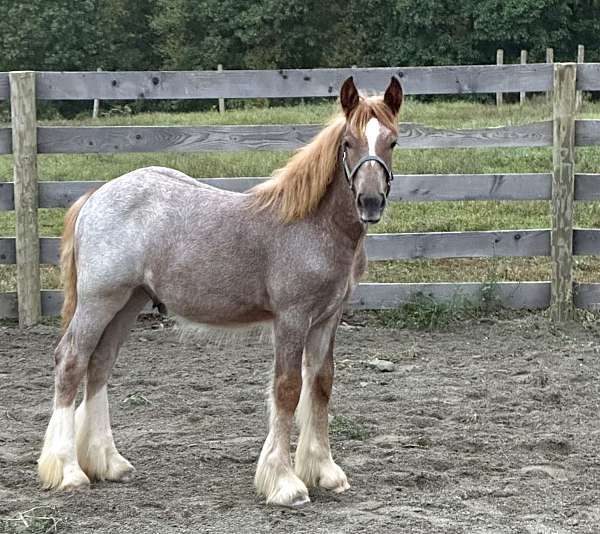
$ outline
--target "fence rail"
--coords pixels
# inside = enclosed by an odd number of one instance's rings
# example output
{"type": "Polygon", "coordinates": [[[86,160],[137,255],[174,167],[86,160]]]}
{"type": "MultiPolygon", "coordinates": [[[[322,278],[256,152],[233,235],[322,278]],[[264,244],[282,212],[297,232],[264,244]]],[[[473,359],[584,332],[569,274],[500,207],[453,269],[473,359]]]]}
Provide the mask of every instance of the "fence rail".
{"type": "MultiPolygon", "coordinates": [[[[551,255],[551,237],[549,229],[528,229],[524,230],[504,230],[482,231],[402,233],[374,234],[367,235],[366,248],[369,260],[374,261],[418,259],[524,257],[547,257],[551,255]]],[[[600,229],[574,229],[573,234],[573,255],[600,255],[600,229]]],[[[39,264],[58,265],[59,257],[60,237],[41,237],[39,241],[39,264]]],[[[16,239],[11,237],[0,237],[0,264],[16,264],[16,239]]]]}
{"type": "MultiPolygon", "coordinates": [[[[382,91],[393,74],[401,78],[405,94],[448,94],[491,93],[497,91],[545,91],[552,87],[552,66],[544,64],[529,65],[412,67],[394,68],[241,70],[208,71],[102,72],[36,72],[38,98],[45,100],[91,100],[182,99],[336,97],[342,82],[352,74],[365,91],[382,91]]],[[[9,81],[2,75],[0,79],[0,99],[9,98],[9,81]]]]}
{"type": "MultiPolygon", "coordinates": [[[[292,125],[220,126],[176,127],[164,126],[132,126],[66,127],[44,126],[37,128],[37,148],[39,154],[81,154],[104,153],[228,151],[251,150],[294,150],[306,144],[323,127],[318,125],[292,125]]],[[[552,121],[543,121],[524,125],[470,129],[439,129],[412,123],[402,123],[399,128],[398,149],[491,148],[552,147],[552,121]]],[[[600,144],[600,120],[575,120],[575,134],[577,146],[590,146],[600,144]]],[[[12,154],[11,128],[0,128],[0,154],[12,154]]]]}
{"type": "MultiPolygon", "coordinates": [[[[39,154],[70,154],[154,152],[166,151],[173,152],[263,150],[294,150],[304,145],[318,133],[322,125],[291,125],[215,126],[180,127],[158,126],[55,127],[51,126],[37,127],[39,154]]],[[[404,123],[399,126],[398,149],[457,148],[486,148],[537,147],[552,146],[552,121],[546,121],[526,125],[463,130],[459,129],[437,129],[418,124],[404,123]]],[[[586,145],[600,142],[600,125],[580,125],[579,129],[586,145]]],[[[0,154],[12,153],[12,144],[9,127],[0,130],[0,154]]]]}
{"type": "MultiPolygon", "coordinates": [[[[395,174],[390,193],[390,200],[408,202],[451,201],[511,201],[550,200],[552,175],[548,173],[516,173],[512,174],[467,174],[413,175],[395,174]]],[[[78,198],[90,190],[100,188],[107,181],[64,181],[39,181],[38,203],[40,208],[67,208],[78,198]]],[[[575,174],[575,188],[574,195],[576,201],[589,201],[600,200],[600,174],[575,174]]],[[[198,179],[199,181],[216,187],[232,191],[243,192],[268,179],[268,177],[225,177],[219,178],[198,179]]],[[[0,211],[14,210],[14,186],[12,182],[0,182],[0,211]]]]}
{"type": "MultiPolygon", "coordinates": [[[[390,199],[406,201],[501,200],[553,200],[552,229],[368,235],[366,244],[369,260],[465,257],[550,256],[554,265],[560,265],[549,282],[505,282],[494,285],[495,298],[507,307],[543,308],[551,305],[553,318],[563,320],[574,306],[596,307],[600,305],[600,284],[571,284],[573,254],[600,255],[600,229],[572,229],[574,200],[600,200],[600,174],[574,174],[573,147],[600,144],[600,120],[574,120],[575,90],[600,90],[600,63],[359,69],[301,69],[274,71],[172,72],[72,72],[0,73],[0,99],[13,98],[13,128],[0,128],[0,154],[15,153],[15,183],[0,183],[0,210],[15,210],[17,217],[17,237],[0,238],[0,264],[17,264],[19,299],[16,293],[0,294],[0,317],[19,317],[21,324],[31,324],[39,318],[36,304],[46,316],[58,313],[62,300],[61,291],[39,290],[39,264],[56,264],[58,260],[59,238],[37,238],[37,221],[24,217],[38,208],[64,208],[88,190],[106,182],[38,182],[34,166],[24,167],[23,162],[35,163],[35,154],[113,153],[170,151],[293,150],[308,142],[321,127],[314,125],[276,125],[171,127],[134,126],[110,127],[71,127],[37,126],[15,102],[15,90],[22,88],[19,103],[35,110],[35,98],[48,100],[246,98],[328,97],[337,95],[341,82],[351,73],[367,91],[383,89],[393,74],[401,77],[406,94],[470,94],[475,93],[552,91],[554,95],[554,119],[517,126],[470,129],[438,129],[410,123],[401,124],[398,149],[553,147],[554,161],[552,172],[510,174],[396,175],[390,199]],[[17,131],[29,132],[34,140],[33,154],[20,160],[17,131]],[[34,261],[27,266],[18,258],[24,243],[34,261]]],[[[439,283],[435,284],[360,284],[350,304],[357,308],[390,308],[407,301],[417,292],[439,299],[459,293],[471,298],[480,297],[487,286],[480,283],[439,283]]],[[[226,189],[244,191],[266,178],[250,177],[242,178],[216,178],[201,180],[226,189]]]]}
{"type": "MultiPolygon", "coordinates": [[[[37,72],[37,97],[44,100],[95,100],[179,99],[260,98],[335,97],[343,80],[351,75],[355,76],[361,87],[368,91],[381,91],[394,73],[401,77],[405,94],[471,94],[505,92],[544,92],[552,89],[553,64],[528,64],[524,65],[499,65],[381,68],[254,70],[195,71],[115,72],[37,72]]],[[[577,90],[600,91],[600,71],[595,63],[578,64],[577,90]]],[[[8,73],[0,73],[0,100],[9,99],[10,91],[8,73]]]]}
{"type": "MultiPolygon", "coordinates": [[[[366,310],[379,309],[394,309],[408,302],[417,294],[433,300],[440,300],[452,298],[458,295],[470,299],[490,298],[504,307],[515,309],[544,309],[550,305],[551,282],[499,282],[492,287],[484,283],[360,283],[349,302],[349,308],[366,310]],[[488,293],[493,288],[492,295],[488,293]]],[[[595,308],[600,300],[600,283],[594,284],[574,284],[574,304],[580,308],[595,308]]],[[[59,316],[62,303],[62,292],[58,290],[41,290],[41,304],[42,314],[46,316],[59,316]]],[[[18,318],[18,301],[16,292],[0,293],[0,318],[18,318]]],[[[149,306],[143,311],[150,312],[149,306]]]]}

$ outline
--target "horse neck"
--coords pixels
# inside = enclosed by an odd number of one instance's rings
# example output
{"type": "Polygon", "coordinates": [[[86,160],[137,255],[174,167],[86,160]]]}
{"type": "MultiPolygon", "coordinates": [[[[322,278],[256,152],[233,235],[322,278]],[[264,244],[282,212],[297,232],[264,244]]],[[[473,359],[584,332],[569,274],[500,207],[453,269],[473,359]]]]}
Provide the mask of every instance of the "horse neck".
{"type": "Polygon", "coordinates": [[[344,175],[341,164],[339,165],[336,175],[329,186],[325,195],[316,213],[316,218],[333,222],[332,228],[339,232],[350,238],[355,247],[366,233],[366,225],[361,222],[357,210],[354,195],[344,175]]]}

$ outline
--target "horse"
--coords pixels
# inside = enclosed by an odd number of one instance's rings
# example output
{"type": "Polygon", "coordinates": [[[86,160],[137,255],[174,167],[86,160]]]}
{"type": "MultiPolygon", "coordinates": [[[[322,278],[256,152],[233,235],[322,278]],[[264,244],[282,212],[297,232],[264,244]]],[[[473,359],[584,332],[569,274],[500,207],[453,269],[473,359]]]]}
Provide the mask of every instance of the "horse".
{"type": "Polygon", "coordinates": [[[342,111],[268,180],[244,193],[227,192],[201,183],[179,171],[160,167],[141,168],[117,178],[78,199],[66,214],[60,259],[64,289],[63,334],[54,352],[55,381],[53,409],[37,466],[42,487],[71,490],[89,485],[91,480],[127,481],[135,469],[116,449],[110,424],[107,383],[118,353],[139,313],[150,302],[185,320],[204,327],[237,329],[262,324],[272,327],[274,362],[269,398],[269,430],[256,467],[255,487],[268,504],[296,507],[310,502],[308,488],[318,486],[340,493],[350,488],[346,474],[333,460],[328,434],[328,406],[332,390],[334,369],[333,352],[336,331],[343,309],[366,266],[364,243],[368,225],[379,221],[385,209],[393,175],[391,169],[393,149],[398,135],[397,118],[404,97],[400,82],[393,76],[382,98],[360,95],[351,76],[342,85],[339,97],[342,111]],[[293,463],[290,452],[290,435],[295,413],[300,432],[293,463]],[[80,382],[86,383],[82,400],[75,411],[75,400],[80,382]]]}

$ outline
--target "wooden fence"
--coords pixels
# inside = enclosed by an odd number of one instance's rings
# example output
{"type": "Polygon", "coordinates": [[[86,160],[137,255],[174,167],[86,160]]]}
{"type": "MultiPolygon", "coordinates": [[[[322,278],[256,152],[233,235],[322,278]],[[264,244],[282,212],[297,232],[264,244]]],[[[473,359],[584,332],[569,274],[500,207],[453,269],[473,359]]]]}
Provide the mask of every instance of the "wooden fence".
{"type": "MultiPolygon", "coordinates": [[[[553,268],[550,282],[506,282],[495,285],[497,297],[507,308],[550,308],[555,321],[570,318],[574,306],[593,307],[600,305],[600,284],[572,284],[573,254],[600,255],[600,229],[573,230],[573,205],[575,200],[600,200],[600,174],[575,174],[574,147],[600,144],[600,120],[575,120],[576,90],[600,91],[600,64],[528,64],[524,65],[258,71],[188,72],[24,72],[0,73],[0,99],[11,99],[12,128],[0,128],[0,154],[14,154],[14,183],[0,183],[0,210],[16,210],[16,238],[0,238],[0,263],[17,265],[17,293],[0,293],[0,317],[18,317],[21,325],[34,324],[42,315],[58,315],[62,298],[61,291],[40,290],[39,265],[58,263],[59,238],[38,238],[37,209],[68,207],[79,195],[103,182],[38,182],[36,159],[39,153],[112,153],[131,152],[295,149],[304,144],[320,129],[313,125],[166,127],[68,127],[36,126],[36,100],[269,98],[336,96],[343,80],[352,74],[363,89],[382,91],[393,73],[401,78],[406,94],[463,94],[532,91],[553,92],[554,108],[552,120],[517,126],[463,130],[437,129],[415,124],[401,124],[398,149],[429,148],[553,147],[554,161],[549,173],[527,174],[395,175],[390,199],[412,201],[461,200],[552,200],[552,229],[368,235],[367,252],[370,260],[425,258],[523,256],[551,256],[553,268]]],[[[350,302],[355,308],[377,309],[398,307],[418,291],[439,299],[458,293],[476,298],[486,285],[478,283],[388,284],[361,283],[350,302]]],[[[205,180],[222,188],[242,191],[265,178],[220,178],[205,180]]]]}
{"type": "MultiPolygon", "coordinates": [[[[584,63],[585,59],[585,46],[580,44],[577,49],[577,63],[584,63]]],[[[546,48],[545,58],[547,63],[550,64],[554,63],[554,48],[546,48]]],[[[504,65],[504,49],[497,49],[496,54],[496,65],[504,65]]],[[[527,64],[528,50],[521,50],[520,55],[520,64],[527,64]]],[[[577,91],[576,109],[580,109],[582,104],[583,98],[582,91],[577,91]]],[[[496,105],[501,106],[503,102],[503,92],[496,92],[496,105]]],[[[519,91],[519,99],[520,105],[524,103],[527,95],[525,91],[519,91]]],[[[551,98],[551,90],[546,95],[548,102],[551,98]]]]}

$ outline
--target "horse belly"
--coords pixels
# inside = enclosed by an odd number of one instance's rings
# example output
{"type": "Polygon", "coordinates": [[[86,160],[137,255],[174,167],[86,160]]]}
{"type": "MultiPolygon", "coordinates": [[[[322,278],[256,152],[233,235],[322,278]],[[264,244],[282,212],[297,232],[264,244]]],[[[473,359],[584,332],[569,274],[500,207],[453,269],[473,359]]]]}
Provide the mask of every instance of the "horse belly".
{"type": "Polygon", "coordinates": [[[168,311],[195,323],[224,326],[229,325],[240,325],[258,323],[272,320],[273,316],[269,306],[268,297],[262,281],[256,277],[248,276],[248,273],[239,273],[235,276],[224,267],[210,273],[204,272],[204,276],[197,275],[182,279],[175,276],[169,280],[156,285],[151,284],[159,300],[166,306],[168,311]]]}

